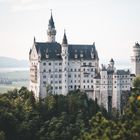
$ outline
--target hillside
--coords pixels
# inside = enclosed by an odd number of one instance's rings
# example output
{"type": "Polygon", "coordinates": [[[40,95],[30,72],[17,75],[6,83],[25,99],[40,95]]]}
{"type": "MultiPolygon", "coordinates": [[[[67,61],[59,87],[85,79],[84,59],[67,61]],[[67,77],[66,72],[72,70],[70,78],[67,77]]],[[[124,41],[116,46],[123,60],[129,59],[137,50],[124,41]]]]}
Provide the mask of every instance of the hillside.
{"type": "Polygon", "coordinates": [[[26,60],[20,60],[8,57],[6,57],[0,56],[0,68],[7,68],[20,67],[28,67],[28,61],[26,60]]]}

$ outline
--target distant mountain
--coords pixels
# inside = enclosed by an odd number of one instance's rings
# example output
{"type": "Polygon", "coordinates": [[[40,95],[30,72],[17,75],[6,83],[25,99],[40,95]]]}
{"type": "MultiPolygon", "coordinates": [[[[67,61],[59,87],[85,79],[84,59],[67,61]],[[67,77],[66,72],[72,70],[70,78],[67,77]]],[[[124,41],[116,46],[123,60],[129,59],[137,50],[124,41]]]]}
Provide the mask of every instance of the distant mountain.
{"type": "Polygon", "coordinates": [[[22,67],[29,67],[29,62],[26,60],[20,60],[8,57],[6,57],[0,56],[0,68],[9,68],[22,67]]]}

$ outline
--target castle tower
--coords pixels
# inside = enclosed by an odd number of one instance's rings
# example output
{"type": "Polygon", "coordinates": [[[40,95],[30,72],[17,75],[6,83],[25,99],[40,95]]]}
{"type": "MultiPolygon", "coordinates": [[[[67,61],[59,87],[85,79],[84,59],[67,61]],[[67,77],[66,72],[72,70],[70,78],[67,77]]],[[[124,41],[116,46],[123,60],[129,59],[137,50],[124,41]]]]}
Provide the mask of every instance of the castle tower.
{"type": "Polygon", "coordinates": [[[51,16],[49,21],[47,33],[48,37],[48,42],[55,42],[55,38],[56,32],[54,23],[52,14],[51,12],[51,16]]]}
{"type": "Polygon", "coordinates": [[[140,45],[138,42],[134,44],[136,45],[133,46],[133,56],[131,57],[132,69],[132,74],[133,72],[136,76],[140,76],[140,45]]]}
{"type": "Polygon", "coordinates": [[[68,92],[68,44],[66,34],[64,31],[64,36],[62,42],[62,46],[61,44],[62,49],[61,53],[62,59],[62,94],[66,95],[68,92]]]}
{"type": "Polygon", "coordinates": [[[100,84],[101,84],[100,89],[100,97],[101,105],[103,105],[107,110],[108,112],[108,79],[107,70],[105,66],[103,64],[100,72],[101,79],[100,84]]]}

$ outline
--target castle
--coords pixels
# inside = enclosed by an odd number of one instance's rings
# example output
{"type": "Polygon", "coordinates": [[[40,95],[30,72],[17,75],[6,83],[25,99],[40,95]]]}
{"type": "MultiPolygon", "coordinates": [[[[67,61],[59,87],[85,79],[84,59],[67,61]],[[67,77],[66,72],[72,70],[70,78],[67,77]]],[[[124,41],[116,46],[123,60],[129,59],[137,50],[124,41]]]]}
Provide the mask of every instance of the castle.
{"type": "MultiPolygon", "coordinates": [[[[55,26],[52,14],[51,15],[49,22],[47,31],[48,41],[44,42],[37,42],[34,37],[34,42],[32,47],[29,52],[30,68],[30,88],[34,93],[37,99],[46,97],[48,93],[46,89],[49,85],[51,88],[51,94],[61,94],[66,95],[70,91],[78,89],[86,92],[89,97],[95,100],[100,104],[104,106],[108,111],[114,108],[120,111],[121,105],[121,95],[124,93],[129,92],[132,83],[132,79],[131,74],[129,70],[116,70],[113,59],[110,60],[108,67],[103,65],[99,69],[99,59],[97,50],[94,43],[90,45],[83,45],[69,44],[67,39],[66,32],[65,32],[61,43],[56,42],[55,38],[56,32],[55,26]]],[[[134,56],[132,57],[133,61],[134,69],[134,73],[136,74],[140,73],[140,63],[139,59],[140,53],[137,53],[137,51],[140,52],[140,45],[137,43],[134,48],[134,56]]]]}

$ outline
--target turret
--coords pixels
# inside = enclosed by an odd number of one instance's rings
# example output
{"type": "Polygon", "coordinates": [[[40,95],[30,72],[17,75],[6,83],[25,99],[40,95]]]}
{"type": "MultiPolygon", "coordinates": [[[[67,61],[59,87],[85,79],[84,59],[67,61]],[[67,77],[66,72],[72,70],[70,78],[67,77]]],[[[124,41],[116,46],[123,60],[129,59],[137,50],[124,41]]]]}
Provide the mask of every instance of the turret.
{"type": "Polygon", "coordinates": [[[68,43],[65,31],[64,34],[61,47],[62,49],[60,50],[62,50],[61,54],[62,58],[62,67],[63,71],[62,78],[62,84],[63,82],[62,87],[62,94],[66,95],[68,92],[68,43]]]}
{"type": "Polygon", "coordinates": [[[52,13],[51,11],[51,16],[49,21],[47,33],[48,37],[48,42],[55,42],[55,37],[56,33],[55,26],[53,19],[52,13]]]}
{"type": "Polygon", "coordinates": [[[140,76],[140,45],[137,41],[133,47],[133,56],[131,57],[132,69],[132,73],[136,75],[136,76],[140,76]]]}

